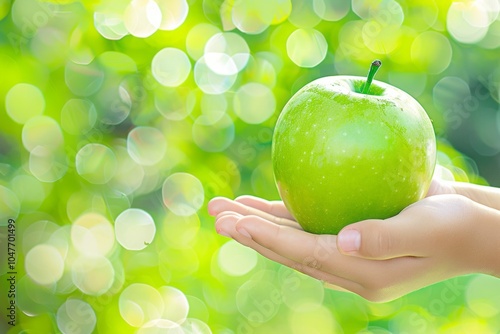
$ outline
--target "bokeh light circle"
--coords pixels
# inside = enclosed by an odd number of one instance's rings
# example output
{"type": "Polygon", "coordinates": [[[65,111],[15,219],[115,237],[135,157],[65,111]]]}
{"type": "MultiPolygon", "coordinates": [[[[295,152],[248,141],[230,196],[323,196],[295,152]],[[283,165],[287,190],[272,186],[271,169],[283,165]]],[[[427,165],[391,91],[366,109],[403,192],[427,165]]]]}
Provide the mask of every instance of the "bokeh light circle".
{"type": "Polygon", "coordinates": [[[213,25],[206,23],[201,23],[192,27],[189,31],[186,37],[186,48],[187,52],[192,59],[197,60],[203,56],[206,44],[209,39],[220,32],[219,28],[213,25]]]}
{"type": "Polygon", "coordinates": [[[193,318],[189,318],[183,322],[181,327],[183,330],[185,334],[212,334],[212,331],[208,325],[204,322],[199,319],[193,318]]]}
{"type": "Polygon", "coordinates": [[[489,25],[491,23],[486,6],[478,1],[471,1],[469,2],[453,2],[448,10],[446,22],[447,26],[447,29],[453,38],[462,43],[474,44],[480,41],[487,34],[489,25]]]}
{"type": "Polygon", "coordinates": [[[339,45],[335,52],[336,56],[334,59],[335,68],[340,73],[352,73],[357,66],[355,65],[354,61],[371,61],[372,57],[371,54],[365,45],[362,32],[364,26],[366,22],[361,20],[352,20],[342,25],[339,31],[339,45]]]}
{"type": "Polygon", "coordinates": [[[186,334],[178,323],[165,319],[155,319],[148,322],[141,327],[137,332],[137,334],[186,334]]]}
{"type": "Polygon", "coordinates": [[[291,0],[291,5],[292,9],[288,19],[294,26],[301,28],[312,28],[321,22],[321,17],[319,17],[315,10],[313,1],[291,0]]]}
{"type": "Polygon", "coordinates": [[[68,169],[68,163],[67,158],[61,148],[59,148],[55,151],[44,146],[37,146],[30,152],[29,159],[29,170],[33,176],[37,178],[40,181],[50,183],[54,182],[62,178],[66,173],[68,169]]]}
{"type": "Polygon", "coordinates": [[[130,34],[136,37],[145,38],[150,36],[158,30],[162,22],[162,14],[157,2],[153,0],[132,0],[125,10],[123,18],[125,26],[130,34]]]}
{"type": "Polygon", "coordinates": [[[65,65],[65,83],[72,93],[78,96],[89,96],[97,92],[102,87],[104,80],[104,71],[95,61],[88,64],[81,64],[70,61],[65,65]]]}
{"type": "Polygon", "coordinates": [[[76,333],[83,334],[90,334],[94,332],[97,320],[95,312],[89,304],[81,300],[72,298],[68,300],[59,307],[56,317],[58,329],[64,334],[72,334],[76,333]]]}
{"type": "Polygon", "coordinates": [[[101,12],[96,11],[94,14],[94,26],[99,33],[105,38],[109,40],[118,40],[129,34],[125,25],[123,19],[123,15],[115,13],[101,12]]]}
{"type": "Polygon", "coordinates": [[[230,240],[223,245],[219,250],[217,257],[218,264],[224,273],[233,276],[243,276],[253,270],[257,264],[257,255],[255,251],[240,244],[233,240],[230,240]]]}
{"type": "Polygon", "coordinates": [[[30,119],[43,113],[45,109],[45,99],[43,94],[37,86],[25,83],[19,83],[12,87],[7,93],[5,100],[5,106],[7,114],[14,122],[21,124],[25,124],[30,119]]]}
{"type": "MultiPolygon", "coordinates": [[[[97,107],[100,111],[99,120],[105,130],[107,125],[117,125],[125,121],[125,119],[129,116],[132,109],[132,105],[142,99],[142,95],[141,88],[134,88],[138,90],[129,89],[127,86],[128,83],[125,79],[119,86],[109,85],[102,89],[98,94],[96,104],[97,102],[97,107]],[[135,96],[136,100],[132,100],[135,96]]],[[[100,129],[97,129],[98,134],[100,129]]]]}
{"type": "Polygon", "coordinates": [[[186,322],[190,320],[191,319],[195,318],[204,322],[208,322],[209,320],[209,312],[206,303],[202,300],[203,296],[186,295],[189,305],[190,308],[189,313],[190,318],[186,319],[186,322]]]}
{"type": "Polygon", "coordinates": [[[382,25],[376,20],[369,20],[363,25],[362,32],[362,37],[365,44],[372,52],[379,54],[388,54],[395,50],[399,45],[401,33],[398,27],[394,25],[382,25]]]}
{"type": "Polygon", "coordinates": [[[68,133],[75,135],[84,134],[91,130],[95,124],[97,119],[97,114],[96,109],[93,103],[87,100],[79,99],[71,99],[66,102],[61,111],[61,128],[68,133]]]}
{"type": "Polygon", "coordinates": [[[189,11],[189,6],[186,0],[155,0],[160,8],[162,16],[161,22],[159,28],[161,30],[174,30],[181,26],[186,19],[189,11]]]}
{"type": "MultiPolygon", "coordinates": [[[[370,17],[370,9],[374,7],[375,3],[369,1],[363,0],[351,0],[352,4],[351,4],[353,12],[362,19],[369,19],[370,17]]],[[[381,3],[376,3],[379,4],[381,3]]]]}
{"type": "Polygon", "coordinates": [[[189,311],[189,304],[187,299],[183,292],[176,288],[168,286],[163,286],[157,289],[163,299],[164,309],[161,319],[165,319],[181,324],[185,321],[188,315],[189,311]]]}
{"type": "Polygon", "coordinates": [[[64,260],[58,250],[53,246],[45,244],[39,244],[31,249],[26,255],[25,260],[25,267],[27,275],[29,275],[32,280],[42,285],[46,285],[55,283],[62,277],[64,269],[64,260]]]}
{"type": "Polygon", "coordinates": [[[116,239],[120,245],[126,249],[131,250],[140,250],[144,248],[153,241],[156,231],[156,227],[153,219],[150,214],[143,210],[134,208],[123,211],[115,220],[115,229],[116,239]]]}
{"type": "Polygon", "coordinates": [[[222,117],[214,122],[210,117],[202,115],[197,118],[192,127],[193,140],[200,148],[208,152],[219,152],[225,150],[233,142],[235,135],[235,127],[233,121],[227,114],[223,114],[222,117]]]}
{"type": "Polygon", "coordinates": [[[74,246],[79,252],[85,255],[105,255],[109,253],[114,244],[115,237],[113,227],[106,217],[100,214],[92,212],[85,213],[79,217],[73,222],[71,230],[71,239],[74,246]]]}
{"type": "Polygon", "coordinates": [[[256,57],[252,57],[247,66],[245,72],[248,76],[250,82],[254,82],[263,84],[270,88],[275,88],[277,81],[277,67],[280,67],[277,63],[273,64],[274,59],[274,55],[266,52],[258,53],[256,57]]]}
{"type": "Polygon", "coordinates": [[[248,280],[239,287],[235,297],[238,310],[247,320],[256,323],[264,323],[270,320],[277,315],[282,303],[282,301],[279,288],[270,282],[262,280],[248,280]]]}
{"type": "Polygon", "coordinates": [[[53,236],[60,227],[53,222],[45,219],[41,219],[31,223],[25,230],[23,234],[22,245],[22,250],[25,254],[31,249],[36,246],[40,244],[48,244],[52,234],[53,236]]]}
{"type": "Polygon", "coordinates": [[[232,9],[231,14],[232,21],[237,28],[244,33],[253,34],[257,34],[261,33],[268,28],[273,21],[274,17],[274,13],[277,7],[284,2],[261,0],[253,0],[251,1],[236,1],[232,9]]]}
{"type": "Polygon", "coordinates": [[[104,184],[110,181],[115,174],[117,169],[117,164],[116,157],[113,151],[105,145],[93,143],[92,144],[88,144],[81,148],[76,155],[75,162],[77,171],[80,176],[89,182],[95,184],[104,184]]]}
{"type": "Polygon", "coordinates": [[[492,49],[499,48],[500,46],[500,19],[495,20],[497,21],[493,21],[491,25],[489,27],[486,36],[477,44],[483,48],[488,49],[492,49]]]}
{"type": "Polygon", "coordinates": [[[33,37],[30,42],[30,47],[31,55],[35,57],[41,64],[54,68],[55,67],[63,66],[65,61],[68,57],[68,45],[66,41],[67,35],[60,30],[48,26],[46,27],[40,27],[33,37]]]}
{"type": "Polygon", "coordinates": [[[42,148],[52,152],[55,151],[63,145],[64,141],[61,129],[58,123],[53,118],[46,116],[37,116],[30,119],[24,124],[22,132],[22,141],[25,148],[31,152],[37,148],[42,148]]]}
{"type": "Polygon", "coordinates": [[[115,274],[114,269],[110,261],[106,257],[94,255],[95,256],[81,256],[74,260],[72,264],[72,280],[75,286],[81,291],[86,294],[96,296],[106,293],[111,287],[114,281],[115,274]]]}
{"type": "Polygon", "coordinates": [[[450,64],[452,57],[452,49],[450,43],[447,38],[438,32],[430,31],[426,31],[417,36],[414,40],[411,47],[411,58],[414,64],[415,64],[421,69],[425,70],[430,74],[438,74],[444,71],[450,64]]]}
{"type": "Polygon", "coordinates": [[[137,127],[129,132],[127,139],[127,149],[130,156],[134,161],[141,165],[150,166],[155,164],[162,160],[167,150],[167,143],[165,137],[161,131],[152,127],[137,127]]]}
{"type": "Polygon", "coordinates": [[[66,262],[66,267],[64,273],[69,272],[67,264],[68,257],[72,255],[70,246],[71,238],[70,234],[71,232],[71,225],[64,225],[60,226],[56,225],[57,226],[56,230],[51,233],[49,238],[44,243],[44,244],[52,246],[59,252],[62,257],[66,262]]]}
{"type": "Polygon", "coordinates": [[[205,53],[204,58],[207,65],[211,70],[217,74],[227,76],[236,74],[245,67],[249,59],[249,48],[247,42],[240,36],[234,33],[228,32],[217,33],[208,40],[205,46],[205,53]]]}
{"type": "Polygon", "coordinates": [[[398,1],[392,0],[384,0],[377,4],[371,3],[369,10],[369,15],[370,19],[374,20],[382,26],[391,27],[394,29],[399,29],[403,23],[405,18],[405,14],[402,7],[398,1]]]}
{"type": "Polygon", "coordinates": [[[181,85],[187,78],[191,70],[191,64],[187,55],[183,51],[176,48],[164,48],[157,53],[153,58],[152,63],[152,73],[156,80],[161,84],[168,87],[175,87],[181,85]]]}
{"type": "Polygon", "coordinates": [[[145,176],[145,172],[143,167],[131,158],[126,147],[122,146],[117,146],[114,151],[116,156],[117,164],[117,170],[114,176],[110,182],[110,186],[114,189],[128,195],[132,193],[140,187],[145,176]]]}
{"type": "Polygon", "coordinates": [[[463,103],[464,100],[471,95],[470,87],[464,80],[458,77],[450,76],[445,76],[439,80],[433,88],[432,92],[434,104],[442,110],[446,112],[452,109],[449,107],[457,103],[463,103]]]}
{"type": "Polygon", "coordinates": [[[204,200],[204,191],[203,186],[199,179],[188,173],[184,173],[175,173],[169,176],[164,182],[162,188],[162,196],[164,205],[175,214],[179,216],[189,216],[194,214],[202,207],[204,200]]]}
{"type": "Polygon", "coordinates": [[[233,101],[234,105],[234,110],[237,116],[245,122],[251,124],[257,124],[263,122],[273,115],[276,107],[276,100],[271,90],[264,85],[257,83],[249,83],[240,87],[236,93],[233,101]]]}
{"type": "Polygon", "coordinates": [[[287,53],[290,59],[298,66],[308,68],[316,66],[324,60],[326,56],[328,45],[326,40],[322,33],[314,29],[297,29],[287,38],[286,47],[287,53]]]}
{"type": "Polygon", "coordinates": [[[313,0],[313,8],[315,13],[324,20],[329,21],[338,21],[346,16],[350,9],[350,1],[348,0],[333,1],[325,0],[313,0]]]}
{"type": "Polygon", "coordinates": [[[158,291],[149,285],[141,283],[134,283],[125,288],[120,295],[119,300],[119,311],[122,318],[131,326],[136,327],[140,327],[153,320],[161,319],[164,309],[164,305],[162,296],[158,291]]]}
{"type": "MultiPolygon", "coordinates": [[[[235,82],[237,77],[236,73],[229,75],[225,75],[219,74],[212,70],[207,64],[206,56],[202,56],[196,63],[194,69],[194,75],[195,81],[197,85],[204,93],[211,94],[219,94],[227,92],[231,88],[235,82]]],[[[233,62],[228,61],[224,66],[229,68],[236,69],[233,62]]],[[[215,62],[215,58],[211,61],[215,62]]]]}
{"type": "MultiPolygon", "coordinates": [[[[47,308],[47,304],[51,302],[55,302],[55,290],[56,284],[52,284],[44,286],[39,284],[31,279],[28,275],[18,275],[21,276],[16,279],[16,305],[19,311],[30,317],[45,314],[49,311],[47,308]]],[[[60,302],[56,302],[58,306],[60,302]]]]}

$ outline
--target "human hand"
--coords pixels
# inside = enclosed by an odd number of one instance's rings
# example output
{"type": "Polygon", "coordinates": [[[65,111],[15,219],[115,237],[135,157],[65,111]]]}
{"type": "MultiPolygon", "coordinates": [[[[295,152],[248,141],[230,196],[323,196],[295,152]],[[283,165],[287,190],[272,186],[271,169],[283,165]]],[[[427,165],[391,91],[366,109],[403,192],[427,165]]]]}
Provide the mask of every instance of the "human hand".
{"type": "Polygon", "coordinates": [[[488,195],[500,195],[486,187],[468,189],[454,182],[434,180],[428,197],[406,208],[397,216],[384,220],[367,220],[349,225],[340,232],[338,237],[334,235],[317,235],[304,232],[295,221],[282,202],[271,202],[248,196],[240,197],[233,201],[223,198],[215,198],[209,204],[209,212],[216,217],[216,228],[219,233],[230,237],[267,257],[325,282],[329,288],[352,291],[371,301],[384,301],[391,300],[425,286],[457,275],[479,272],[500,276],[500,266],[497,256],[500,231],[500,212],[480,202],[495,202],[488,195]],[[468,193],[470,197],[459,193],[468,193]],[[475,201],[471,197],[482,201],[475,201]]]}

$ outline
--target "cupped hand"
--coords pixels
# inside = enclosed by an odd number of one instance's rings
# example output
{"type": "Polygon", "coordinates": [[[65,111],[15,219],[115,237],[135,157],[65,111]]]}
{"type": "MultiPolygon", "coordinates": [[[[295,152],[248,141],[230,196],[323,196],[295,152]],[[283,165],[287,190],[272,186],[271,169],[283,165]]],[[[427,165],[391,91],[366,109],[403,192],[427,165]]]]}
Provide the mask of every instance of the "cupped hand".
{"type": "MultiPolygon", "coordinates": [[[[425,286],[458,275],[479,272],[496,275],[500,272],[497,256],[500,228],[500,214],[497,210],[461,194],[454,183],[434,180],[428,197],[406,208],[397,216],[383,220],[367,220],[346,226],[338,235],[317,235],[303,231],[281,201],[268,201],[255,197],[245,196],[232,200],[224,198],[215,198],[209,202],[209,213],[216,217],[216,229],[218,233],[230,237],[244,245],[252,248],[267,258],[285,265],[325,282],[327,286],[334,289],[351,291],[371,301],[388,301],[425,286]]],[[[471,193],[488,202],[492,199],[480,196],[482,189],[476,190],[471,193]]]]}

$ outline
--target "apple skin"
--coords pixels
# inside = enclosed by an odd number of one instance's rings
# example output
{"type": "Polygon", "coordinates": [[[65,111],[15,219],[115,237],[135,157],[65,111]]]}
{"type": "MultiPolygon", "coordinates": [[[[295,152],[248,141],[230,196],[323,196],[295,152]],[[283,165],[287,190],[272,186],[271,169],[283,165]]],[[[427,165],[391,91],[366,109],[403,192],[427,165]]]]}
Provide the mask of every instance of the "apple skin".
{"type": "Polygon", "coordinates": [[[284,204],[305,231],[318,234],[337,234],[346,225],[367,219],[385,219],[396,215],[406,207],[424,197],[430,185],[436,161],[436,144],[434,131],[430,120],[422,106],[406,92],[385,83],[374,80],[367,95],[360,93],[366,78],[350,76],[331,76],[318,79],[306,85],[293,96],[284,107],[278,119],[273,137],[272,158],[276,184],[284,204]]]}

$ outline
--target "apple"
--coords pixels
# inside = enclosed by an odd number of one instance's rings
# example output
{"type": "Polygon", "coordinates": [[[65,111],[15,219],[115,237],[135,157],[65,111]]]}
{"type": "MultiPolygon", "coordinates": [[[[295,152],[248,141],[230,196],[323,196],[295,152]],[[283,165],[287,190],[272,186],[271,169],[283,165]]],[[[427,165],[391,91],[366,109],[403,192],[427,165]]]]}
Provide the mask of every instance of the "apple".
{"type": "Polygon", "coordinates": [[[436,161],[436,142],[432,124],[423,107],[412,97],[404,91],[373,78],[381,63],[378,59],[371,64],[368,78],[352,76],[332,76],[320,78],[304,86],[287,102],[276,123],[272,146],[272,161],[276,184],[284,204],[305,231],[320,234],[336,234],[346,225],[367,219],[385,219],[398,214],[402,209],[424,197],[430,185],[436,161]]]}

